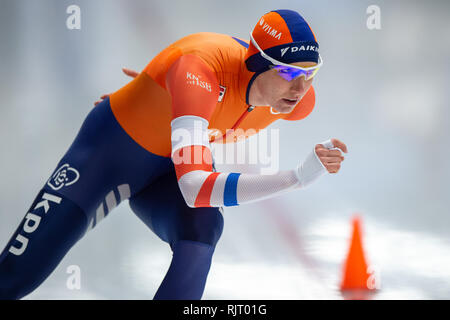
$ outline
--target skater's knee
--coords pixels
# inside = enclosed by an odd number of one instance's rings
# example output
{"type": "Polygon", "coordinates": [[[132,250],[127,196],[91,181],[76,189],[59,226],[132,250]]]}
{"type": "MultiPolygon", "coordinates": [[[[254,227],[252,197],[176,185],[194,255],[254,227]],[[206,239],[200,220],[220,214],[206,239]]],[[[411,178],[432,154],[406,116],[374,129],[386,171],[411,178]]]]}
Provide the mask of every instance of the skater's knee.
{"type": "Polygon", "coordinates": [[[224,222],[223,221],[223,216],[218,208],[208,208],[197,208],[186,213],[181,227],[180,238],[179,240],[188,240],[207,244],[212,246],[216,245],[222,235],[224,222]]]}

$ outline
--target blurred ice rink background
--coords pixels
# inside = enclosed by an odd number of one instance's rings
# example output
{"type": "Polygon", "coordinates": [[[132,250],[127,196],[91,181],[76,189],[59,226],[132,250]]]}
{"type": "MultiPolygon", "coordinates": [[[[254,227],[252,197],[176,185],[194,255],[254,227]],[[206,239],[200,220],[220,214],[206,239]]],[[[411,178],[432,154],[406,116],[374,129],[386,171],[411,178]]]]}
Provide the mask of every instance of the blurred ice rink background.
{"type": "MultiPolygon", "coordinates": [[[[101,94],[115,91],[130,80],[120,72],[123,65],[141,71],[158,52],[179,38],[194,32],[208,31],[228,34],[246,39],[261,15],[273,9],[293,9],[301,13],[311,25],[318,39],[325,63],[314,82],[318,102],[311,115],[303,121],[274,123],[270,128],[280,128],[280,169],[291,169],[301,161],[316,143],[335,137],[346,143],[349,150],[340,172],[323,178],[310,188],[260,202],[225,209],[225,229],[217,248],[203,299],[343,299],[338,289],[350,234],[350,218],[356,212],[363,218],[364,242],[368,261],[379,273],[381,288],[375,299],[450,299],[450,219],[448,205],[450,111],[448,107],[450,75],[450,1],[255,1],[45,0],[0,0],[0,245],[3,249],[42,186],[75,137],[83,120],[101,94]],[[81,30],[68,30],[66,9],[71,3],[81,7],[81,30]],[[369,30],[366,25],[368,6],[375,4],[381,8],[381,30],[369,30]]],[[[170,263],[170,247],[161,241],[133,214],[126,200],[70,251],[53,274],[27,299],[152,299],[170,263]],[[76,264],[81,268],[81,290],[67,290],[67,267],[76,264]]],[[[236,170],[240,168],[218,165],[218,170],[236,170]]]]}

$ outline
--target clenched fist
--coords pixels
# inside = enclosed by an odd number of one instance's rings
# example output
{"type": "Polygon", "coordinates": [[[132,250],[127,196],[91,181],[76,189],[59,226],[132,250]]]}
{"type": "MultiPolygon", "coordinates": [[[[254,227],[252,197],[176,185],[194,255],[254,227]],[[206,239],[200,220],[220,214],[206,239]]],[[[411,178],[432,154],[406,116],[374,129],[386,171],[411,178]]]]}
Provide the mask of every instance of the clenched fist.
{"type": "Polygon", "coordinates": [[[333,138],[319,144],[316,144],[312,151],[308,154],[304,162],[298,165],[296,171],[300,187],[304,188],[310,185],[326,173],[337,173],[340,169],[341,163],[344,159],[341,153],[341,150],[346,153],[348,152],[346,145],[338,139],[333,138]]]}
{"type": "Polygon", "coordinates": [[[333,138],[321,144],[317,144],[315,147],[315,152],[317,156],[323,165],[329,173],[337,173],[340,169],[342,160],[344,161],[341,150],[344,152],[347,153],[348,152],[347,147],[344,143],[337,139],[333,138]],[[332,149],[334,148],[339,148],[340,150],[332,149]]]}

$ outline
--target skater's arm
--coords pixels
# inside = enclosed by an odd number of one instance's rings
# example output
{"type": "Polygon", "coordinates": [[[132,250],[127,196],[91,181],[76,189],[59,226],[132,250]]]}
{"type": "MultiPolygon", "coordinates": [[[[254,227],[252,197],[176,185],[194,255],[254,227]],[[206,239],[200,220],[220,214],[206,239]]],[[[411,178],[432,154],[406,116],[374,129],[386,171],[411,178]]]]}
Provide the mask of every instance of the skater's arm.
{"type": "Polygon", "coordinates": [[[213,172],[211,151],[209,143],[208,130],[209,122],[218,100],[219,88],[214,72],[197,56],[187,55],[178,59],[170,68],[166,77],[166,85],[172,97],[172,105],[173,119],[171,123],[172,129],[172,159],[174,163],[177,175],[179,187],[188,206],[193,207],[209,207],[232,206],[256,201],[275,196],[293,189],[307,186],[327,172],[334,173],[338,171],[343,158],[338,150],[327,150],[334,147],[346,148],[340,141],[334,140],[334,146],[330,142],[323,145],[317,145],[308,156],[305,161],[295,169],[282,171],[272,175],[264,175],[227,172],[213,172]]]}

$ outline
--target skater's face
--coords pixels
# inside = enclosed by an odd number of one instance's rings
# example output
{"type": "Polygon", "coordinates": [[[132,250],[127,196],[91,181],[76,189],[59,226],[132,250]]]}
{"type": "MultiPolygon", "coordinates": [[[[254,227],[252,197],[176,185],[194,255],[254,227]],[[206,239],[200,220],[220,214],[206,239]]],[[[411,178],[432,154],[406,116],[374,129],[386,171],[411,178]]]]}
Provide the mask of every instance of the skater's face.
{"type": "MultiPolygon", "coordinates": [[[[304,76],[301,76],[289,81],[282,77],[276,69],[271,69],[260,74],[255,80],[250,92],[252,98],[254,103],[250,100],[252,105],[271,106],[276,112],[283,113],[287,113],[291,112],[306,93],[310,89],[313,79],[306,80],[304,76]]],[[[315,66],[316,62],[300,62],[291,64],[294,65],[305,68],[315,66]]]]}

